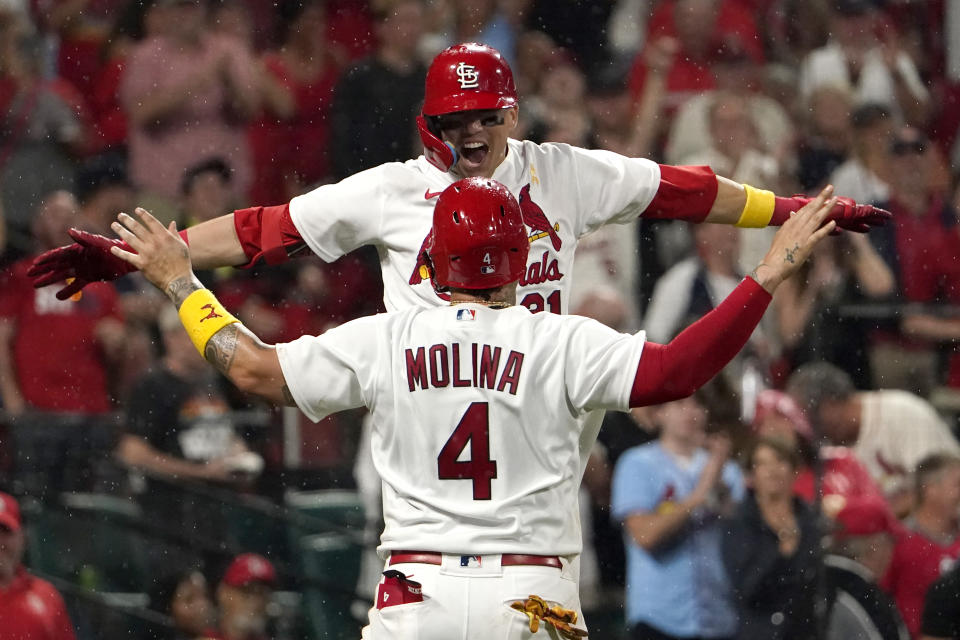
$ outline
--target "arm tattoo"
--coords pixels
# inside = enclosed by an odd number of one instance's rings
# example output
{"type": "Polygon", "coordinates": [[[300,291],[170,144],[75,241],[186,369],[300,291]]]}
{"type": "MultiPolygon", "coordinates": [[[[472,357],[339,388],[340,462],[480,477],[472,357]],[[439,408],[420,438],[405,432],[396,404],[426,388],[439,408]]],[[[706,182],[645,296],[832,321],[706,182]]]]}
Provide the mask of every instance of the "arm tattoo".
{"type": "Polygon", "coordinates": [[[282,385],[282,392],[285,403],[288,406],[297,406],[294,398],[287,384],[282,385]]]}
{"type": "Polygon", "coordinates": [[[191,275],[173,280],[166,288],[165,292],[178,310],[186,298],[195,291],[203,288],[203,286],[191,272],[191,275]]]}
{"type": "Polygon", "coordinates": [[[793,249],[785,249],[786,255],[785,260],[791,264],[795,263],[795,253],[801,248],[797,243],[793,249]]]}
{"type": "Polygon", "coordinates": [[[220,372],[226,375],[236,355],[239,324],[233,323],[224,327],[212,336],[207,343],[204,355],[205,359],[209,362],[220,372]]]}

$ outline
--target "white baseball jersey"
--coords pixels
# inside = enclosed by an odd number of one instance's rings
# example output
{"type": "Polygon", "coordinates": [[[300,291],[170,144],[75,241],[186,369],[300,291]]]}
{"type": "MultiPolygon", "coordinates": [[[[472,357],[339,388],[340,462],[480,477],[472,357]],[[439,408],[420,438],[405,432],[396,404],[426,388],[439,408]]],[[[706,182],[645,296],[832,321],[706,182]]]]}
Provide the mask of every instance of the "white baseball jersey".
{"type": "Polygon", "coordinates": [[[383,481],[385,526],[379,551],[413,549],[449,553],[489,554],[493,553],[578,554],[582,546],[576,494],[582,477],[581,448],[590,446],[597,433],[584,434],[585,416],[611,409],[625,410],[645,339],[644,334],[622,334],[588,318],[531,312],[520,306],[496,310],[475,303],[427,309],[411,307],[401,311],[355,320],[318,336],[307,336],[276,347],[285,380],[299,408],[314,422],[333,412],[367,405],[372,413],[372,451],[375,466],[383,481]]]}
{"type": "MultiPolygon", "coordinates": [[[[627,223],[637,218],[653,200],[660,183],[659,165],[646,159],[629,158],[607,151],[586,150],[563,144],[538,144],[509,139],[509,152],[492,177],[503,184],[519,199],[531,242],[527,269],[518,288],[518,302],[532,310],[567,313],[576,242],[581,236],[607,223],[627,223]]],[[[437,297],[428,278],[420,272],[418,258],[432,225],[433,208],[440,193],[458,178],[451,173],[440,172],[422,157],[402,163],[387,163],[294,198],[289,206],[292,221],[311,250],[329,262],[363,245],[376,245],[380,256],[386,309],[392,311],[412,306],[429,307],[447,303],[437,297]]]]}

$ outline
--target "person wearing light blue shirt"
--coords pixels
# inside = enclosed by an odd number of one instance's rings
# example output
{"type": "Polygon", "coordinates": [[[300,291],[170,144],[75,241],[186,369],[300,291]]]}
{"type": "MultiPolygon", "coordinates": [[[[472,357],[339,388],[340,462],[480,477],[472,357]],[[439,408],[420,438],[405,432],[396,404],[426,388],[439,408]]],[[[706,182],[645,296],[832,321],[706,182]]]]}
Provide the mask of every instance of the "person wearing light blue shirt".
{"type": "Polygon", "coordinates": [[[744,482],[738,466],[728,460],[731,447],[729,437],[722,434],[705,434],[707,412],[695,396],[658,406],[654,415],[662,433],[657,441],[628,450],[621,456],[614,471],[611,499],[612,517],[623,523],[627,557],[626,580],[626,615],[631,640],[716,639],[735,636],[738,622],[731,589],[722,560],[720,515],[727,515],[744,494],[744,482]]]}

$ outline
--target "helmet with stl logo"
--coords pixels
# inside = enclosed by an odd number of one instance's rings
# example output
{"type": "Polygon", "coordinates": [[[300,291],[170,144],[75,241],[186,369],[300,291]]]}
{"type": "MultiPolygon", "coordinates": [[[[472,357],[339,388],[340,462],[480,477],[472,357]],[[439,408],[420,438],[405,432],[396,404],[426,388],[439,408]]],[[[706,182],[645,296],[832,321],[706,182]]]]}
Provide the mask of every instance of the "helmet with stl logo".
{"type": "Polygon", "coordinates": [[[495,180],[477,177],[458,181],[446,188],[435,205],[431,235],[424,249],[434,287],[439,291],[455,288],[471,290],[493,289],[518,280],[525,273],[529,242],[518,202],[505,186],[495,180]]]}
{"type": "Polygon", "coordinates": [[[489,46],[476,43],[466,43],[449,47],[436,56],[428,69],[425,85],[425,98],[422,113],[416,120],[423,145],[426,159],[443,171],[447,171],[457,160],[455,149],[442,141],[437,130],[429,121],[431,117],[460,111],[510,108],[517,104],[517,94],[511,69],[499,51],[489,46]]]}

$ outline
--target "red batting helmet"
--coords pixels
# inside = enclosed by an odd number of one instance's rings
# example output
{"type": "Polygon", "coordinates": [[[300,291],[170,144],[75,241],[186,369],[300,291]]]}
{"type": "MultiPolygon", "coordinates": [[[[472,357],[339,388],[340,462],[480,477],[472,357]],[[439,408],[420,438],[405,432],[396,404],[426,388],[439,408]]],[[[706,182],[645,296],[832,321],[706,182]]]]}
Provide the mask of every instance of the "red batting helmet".
{"type": "Polygon", "coordinates": [[[456,161],[456,152],[448,145],[442,141],[436,130],[431,127],[427,118],[460,111],[510,108],[517,104],[517,94],[511,69],[499,51],[486,45],[475,43],[466,43],[449,47],[436,56],[428,69],[425,85],[425,97],[422,115],[416,118],[426,159],[443,171],[447,171],[456,161]]]}
{"type": "Polygon", "coordinates": [[[505,186],[491,179],[476,177],[461,180],[447,187],[440,196],[435,206],[431,236],[424,250],[434,287],[440,291],[451,287],[472,290],[496,288],[518,280],[525,273],[529,242],[518,202],[505,186]]]}

